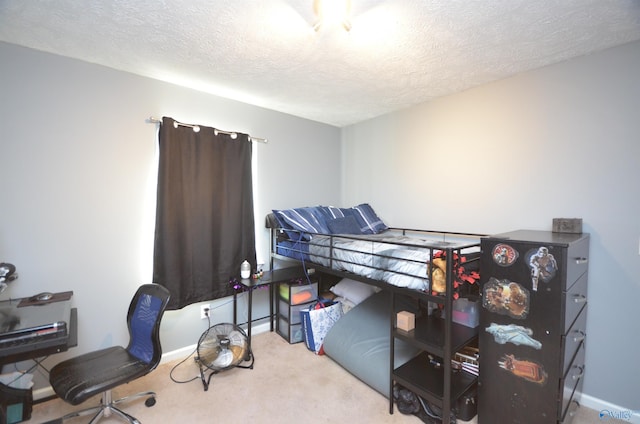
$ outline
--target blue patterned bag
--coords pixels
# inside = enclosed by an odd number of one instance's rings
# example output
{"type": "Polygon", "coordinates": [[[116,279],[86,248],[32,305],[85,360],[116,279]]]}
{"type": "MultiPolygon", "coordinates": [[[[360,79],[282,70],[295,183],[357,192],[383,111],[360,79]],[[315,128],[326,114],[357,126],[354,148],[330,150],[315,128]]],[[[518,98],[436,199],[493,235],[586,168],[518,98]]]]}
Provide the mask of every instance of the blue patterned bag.
{"type": "Polygon", "coordinates": [[[342,316],[342,307],[340,302],[334,302],[326,304],[318,301],[317,303],[310,307],[300,311],[301,317],[303,335],[307,348],[317,354],[323,354],[322,348],[322,344],[326,335],[331,328],[342,316]]]}

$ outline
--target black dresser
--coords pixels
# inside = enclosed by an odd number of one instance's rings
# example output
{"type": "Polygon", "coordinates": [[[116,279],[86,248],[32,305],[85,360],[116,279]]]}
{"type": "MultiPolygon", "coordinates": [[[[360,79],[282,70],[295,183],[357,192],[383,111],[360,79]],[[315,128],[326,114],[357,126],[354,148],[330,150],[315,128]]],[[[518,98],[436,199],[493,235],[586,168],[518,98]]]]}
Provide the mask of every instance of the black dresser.
{"type": "Polygon", "coordinates": [[[585,353],[589,235],[527,230],[519,230],[482,239],[481,278],[482,303],[479,332],[480,368],[478,396],[478,424],[522,424],[569,423],[578,407],[585,368],[585,353]]]}

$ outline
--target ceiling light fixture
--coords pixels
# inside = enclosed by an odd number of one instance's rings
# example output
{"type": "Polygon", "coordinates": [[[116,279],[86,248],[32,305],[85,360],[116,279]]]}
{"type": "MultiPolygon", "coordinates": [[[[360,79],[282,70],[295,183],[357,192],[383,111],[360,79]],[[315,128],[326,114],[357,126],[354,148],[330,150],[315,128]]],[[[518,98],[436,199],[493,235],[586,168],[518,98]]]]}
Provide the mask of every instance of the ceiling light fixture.
{"type": "Polygon", "coordinates": [[[341,25],[346,31],[350,31],[352,27],[349,17],[351,10],[351,0],[314,0],[313,3],[314,12],[318,19],[312,28],[316,31],[319,31],[321,27],[329,27],[341,25]]]}

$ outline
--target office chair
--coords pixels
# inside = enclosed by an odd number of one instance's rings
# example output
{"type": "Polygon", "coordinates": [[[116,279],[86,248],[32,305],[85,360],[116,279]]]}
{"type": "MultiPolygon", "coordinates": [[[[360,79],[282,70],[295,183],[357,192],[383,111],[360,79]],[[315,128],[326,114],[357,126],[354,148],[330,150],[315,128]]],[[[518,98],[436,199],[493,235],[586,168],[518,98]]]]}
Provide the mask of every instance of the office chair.
{"type": "Polygon", "coordinates": [[[161,348],[159,336],[160,322],[170,297],[168,290],[159,284],[146,284],[139,287],[132,300],[128,310],[127,321],[130,338],[127,348],[115,346],[91,352],[60,362],[51,369],[49,378],[51,386],[60,398],[73,405],[79,405],[96,394],[103,393],[100,405],[66,415],[49,423],[62,423],[65,419],[96,413],[89,423],[96,423],[103,417],[109,417],[112,413],[127,422],[139,424],[137,419],[121,410],[116,405],[135,398],[147,397],[145,404],[152,407],[155,403],[155,392],[144,392],[116,400],[112,400],[111,389],[139,378],[154,370],[161,360],[161,348]]]}

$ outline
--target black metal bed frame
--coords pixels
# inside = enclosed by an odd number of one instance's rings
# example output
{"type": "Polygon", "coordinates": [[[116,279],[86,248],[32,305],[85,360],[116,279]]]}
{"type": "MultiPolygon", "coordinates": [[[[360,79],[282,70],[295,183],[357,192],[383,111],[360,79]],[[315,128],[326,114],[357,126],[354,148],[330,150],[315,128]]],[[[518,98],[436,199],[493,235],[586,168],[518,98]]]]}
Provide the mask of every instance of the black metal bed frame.
{"type": "MultiPolygon", "coordinates": [[[[334,261],[369,267],[376,270],[386,271],[378,266],[362,264],[334,258],[334,239],[370,240],[358,235],[317,234],[329,238],[329,256],[312,254],[329,261],[329,266],[304,260],[304,255],[310,255],[309,250],[289,248],[292,253],[303,255],[302,260],[278,253],[278,241],[287,240],[299,243],[313,245],[313,240],[316,235],[311,235],[310,240],[303,241],[304,234],[293,230],[280,228],[267,218],[267,226],[270,230],[270,265],[273,270],[274,260],[302,262],[305,269],[312,267],[316,271],[342,278],[348,278],[391,291],[391,310],[395,311],[395,295],[400,294],[415,299],[420,306],[430,302],[440,306],[443,314],[441,318],[443,323],[442,334],[434,337],[442,339],[441,349],[427,342],[427,348],[442,355],[443,378],[442,383],[442,397],[426,393],[416,386],[407,381],[403,381],[411,391],[417,391],[419,395],[442,408],[442,422],[446,424],[450,423],[450,413],[452,409],[452,369],[450,360],[455,354],[452,332],[456,326],[452,321],[454,282],[456,276],[454,272],[455,260],[446,260],[446,294],[433,294],[394,285],[384,281],[370,278],[351,272],[335,269],[334,261]],[[288,234],[299,233],[298,240],[292,240],[288,234]]],[[[390,245],[425,249],[429,254],[429,258],[433,258],[436,252],[441,252],[447,258],[461,257],[466,251],[480,247],[480,240],[485,234],[464,233],[460,232],[390,228],[385,233],[392,232],[404,235],[438,235],[441,240],[428,245],[414,245],[410,243],[389,242],[390,245]],[[466,239],[476,239],[477,241],[468,243],[458,242],[449,242],[447,238],[466,239]]],[[[390,352],[390,368],[392,375],[390,380],[389,413],[393,414],[393,384],[399,379],[393,377],[394,369],[394,341],[398,334],[395,328],[395,314],[390,315],[390,338],[392,342],[390,352]]],[[[461,338],[466,342],[477,337],[477,331],[470,329],[461,337],[458,330],[455,339],[458,344],[461,338]]],[[[388,255],[371,253],[372,257],[399,259],[388,255]]],[[[427,273],[428,279],[432,282],[434,267],[430,266],[427,273]]],[[[413,336],[402,336],[420,345],[425,343],[416,340],[413,336]]],[[[422,277],[404,273],[400,273],[417,279],[422,277]]],[[[386,243],[380,240],[373,240],[372,243],[386,243]]],[[[465,390],[473,384],[467,382],[465,390]]],[[[471,260],[479,261],[479,256],[471,260]]]]}

